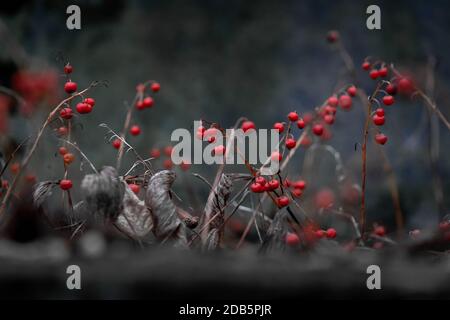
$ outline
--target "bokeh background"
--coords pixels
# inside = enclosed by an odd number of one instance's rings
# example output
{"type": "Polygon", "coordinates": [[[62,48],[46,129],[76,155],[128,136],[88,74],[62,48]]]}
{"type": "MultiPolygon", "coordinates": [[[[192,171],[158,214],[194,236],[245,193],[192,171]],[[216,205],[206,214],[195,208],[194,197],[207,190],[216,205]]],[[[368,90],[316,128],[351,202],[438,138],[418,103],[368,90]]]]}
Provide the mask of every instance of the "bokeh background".
{"type": "MultiPolygon", "coordinates": [[[[47,80],[62,94],[64,79],[60,74],[65,61],[70,61],[75,70],[72,78],[83,88],[94,80],[108,80],[109,86],[94,89],[92,96],[98,101],[94,112],[82,119],[75,129],[75,136],[80,146],[97,166],[114,164],[116,152],[105,138],[105,130],[97,125],[104,122],[116,130],[121,130],[126,109],[123,102],[131,102],[137,83],[150,79],[158,80],[162,89],[155,97],[155,106],[150,110],[135,113],[135,122],[142,126],[144,133],[129,140],[143,156],[153,147],[163,147],[170,143],[170,133],[177,128],[192,128],[192,121],[202,118],[219,123],[226,128],[242,116],[250,118],[260,127],[271,127],[274,122],[283,120],[289,111],[296,110],[300,113],[311,110],[329,96],[339,84],[346,83],[344,64],[337,51],[326,42],[326,33],[332,29],[339,30],[344,45],[357,65],[357,76],[363,88],[370,92],[375,85],[359,67],[365,57],[374,56],[390,62],[414,77],[421,87],[430,89],[430,94],[444,113],[449,117],[450,48],[447,44],[450,27],[450,6],[447,1],[376,1],[382,11],[382,31],[371,31],[366,28],[366,8],[372,1],[243,1],[227,0],[191,1],[174,0],[128,1],[123,0],[61,1],[15,1],[0,2],[0,85],[10,89],[13,85],[13,75],[20,70],[31,70],[38,73],[56,72],[56,76],[47,80]],[[66,29],[66,7],[71,4],[80,5],[82,12],[82,30],[72,31],[66,29]]],[[[449,132],[441,125],[430,125],[428,112],[419,100],[403,99],[389,110],[388,121],[383,130],[390,138],[385,147],[398,179],[401,201],[408,229],[435,225],[439,217],[447,213],[450,169],[449,132]],[[444,198],[437,200],[433,180],[438,179],[444,198]],[[434,162],[430,160],[430,145],[438,152],[434,162]]],[[[330,143],[341,155],[350,179],[357,184],[360,178],[360,150],[354,145],[361,141],[364,114],[360,103],[356,102],[352,111],[338,116],[330,143]]],[[[392,205],[379,158],[372,150],[369,157],[368,202],[370,219],[394,226],[392,205]]],[[[27,114],[10,106],[3,107],[1,116],[3,153],[9,139],[19,142],[36,131],[51,103],[45,101],[27,114]]],[[[58,140],[49,133],[32,164],[32,169],[39,179],[60,178],[63,172],[60,162],[55,160],[58,140]]],[[[334,183],[333,172],[318,166],[305,174],[316,188],[334,183]]],[[[205,166],[193,166],[191,170],[212,178],[216,169],[205,166]]],[[[293,161],[291,172],[301,171],[304,155],[302,150],[293,161]]],[[[200,199],[207,195],[207,188],[198,181],[193,185],[200,199]]],[[[125,167],[134,161],[129,155],[125,167]]]]}

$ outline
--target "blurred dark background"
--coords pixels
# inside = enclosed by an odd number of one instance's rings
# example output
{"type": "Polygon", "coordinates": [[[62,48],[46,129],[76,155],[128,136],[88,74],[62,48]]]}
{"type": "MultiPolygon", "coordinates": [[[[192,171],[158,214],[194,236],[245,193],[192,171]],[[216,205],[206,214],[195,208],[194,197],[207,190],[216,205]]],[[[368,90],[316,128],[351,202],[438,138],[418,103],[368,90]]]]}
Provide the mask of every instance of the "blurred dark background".
{"type": "MultiPolygon", "coordinates": [[[[105,131],[97,125],[105,122],[118,131],[122,128],[125,112],[124,101],[132,101],[137,83],[151,78],[161,83],[161,90],[155,97],[155,108],[135,114],[135,122],[142,126],[144,133],[129,140],[145,156],[152,147],[162,147],[170,143],[170,133],[177,128],[192,128],[192,120],[207,119],[229,127],[242,115],[255,121],[258,127],[271,127],[273,122],[283,120],[289,111],[296,110],[301,113],[313,109],[331,94],[338,83],[346,83],[343,63],[338,53],[326,41],[326,33],[332,29],[338,30],[358,69],[357,76],[363,86],[369,93],[375,85],[358,66],[366,56],[379,57],[414,75],[420,87],[426,87],[425,78],[431,61],[436,61],[433,74],[435,85],[431,94],[443,112],[449,117],[450,48],[447,44],[450,27],[450,5],[448,1],[376,1],[382,12],[382,31],[371,31],[366,28],[366,9],[373,1],[240,1],[228,0],[192,1],[173,0],[131,1],[23,1],[18,0],[0,2],[0,86],[11,86],[10,76],[19,69],[44,70],[52,69],[62,74],[62,57],[74,66],[73,79],[83,88],[94,80],[108,80],[109,87],[95,89],[91,95],[98,101],[94,112],[83,118],[75,134],[79,144],[97,166],[115,163],[115,151],[104,138],[105,131]],[[71,31],[66,28],[66,7],[71,4],[80,5],[82,14],[82,29],[71,31]]],[[[435,224],[449,206],[448,196],[450,169],[449,132],[442,126],[432,140],[440,146],[434,173],[441,182],[444,198],[438,205],[433,190],[433,173],[428,150],[430,146],[430,128],[427,111],[421,101],[404,99],[389,110],[389,119],[383,130],[389,137],[386,149],[398,178],[402,206],[410,229],[435,224]]],[[[338,115],[330,144],[341,153],[348,174],[355,183],[360,179],[360,152],[354,144],[361,141],[364,114],[360,103],[355,103],[352,112],[338,115]]],[[[374,152],[369,161],[368,195],[369,215],[392,224],[392,207],[378,156],[374,152]]],[[[45,160],[56,155],[57,138],[49,138],[41,146],[32,167],[39,179],[58,178],[62,175],[61,164],[45,160]]],[[[29,119],[16,112],[8,115],[8,134],[17,141],[21,141],[38,127],[43,115],[29,119]]],[[[329,184],[328,172],[317,169],[309,174],[312,183],[329,184]]],[[[195,166],[191,169],[211,177],[215,171],[207,167],[195,166]]],[[[298,171],[302,167],[303,150],[291,165],[298,171]]],[[[128,166],[134,160],[129,155],[128,166]]],[[[59,88],[65,81],[61,76],[59,88]]]]}

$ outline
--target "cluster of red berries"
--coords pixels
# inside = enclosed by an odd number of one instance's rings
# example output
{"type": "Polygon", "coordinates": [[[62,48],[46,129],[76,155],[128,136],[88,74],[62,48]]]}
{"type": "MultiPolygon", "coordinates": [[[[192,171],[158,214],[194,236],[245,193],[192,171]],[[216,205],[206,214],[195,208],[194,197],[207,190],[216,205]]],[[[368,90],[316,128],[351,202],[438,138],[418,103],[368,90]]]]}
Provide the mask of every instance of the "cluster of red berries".
{"type": "MultiPolygon", "coordinates": [[[[147,108],[151,108],[154,104],[154,99],[149,95],[145,96],[145,90],[147,86],[144,84],[140,84],[137,86],[138,98],[135,107],[139,110],[143,110],[147,108]]],[[[155,93],[159,91],[161,87],[159,83],[155,82],[154,82],[150,84],[149,88],[152,93],[155,93]]]]}
{"type": "MultiPolygon", "coordinates": [[[[220,130],[213,125],[212,125],[208,128],[202,125],[200,125],[197,129],[196,135],[197,139],[211,143],[215,142],[219,134],[220,130]]],[[[214,147],[213,151],[213,155],[217,156],[221,156],[225,155],[226,148],[222,145],[218,145],[214,147]]],[[[255,129],[254,123],[250,121],[247,121],[242,124],[243,128],[245,124],[251,126],[242,130],[245,132],[251,129],[255,129]]]]}
{"type": "Polygon", "coordinates": [[[290,190],[291,195],[295,198],[297,198],[301,197],[307,184],[306,183],[304,180],[300,180],[292,181],[286,178],[284,181],[283,185],[290,190]]]}
{"type": "MultiPolygon", "coordinates": [[[[332,239],[336,238],[337,234],[337,232],[334,228],[330,228],[326,230],[315,230],[312,235],[312,238],[318,239],[329,238],[327,239],[332,239]]],[[[285,237],[285,243],[289,246],[297,246],[300,242],[300,238],[299,238],[298,234],[292,232],[288,232],[285,237]]],[[[309,228],[306,228],[304,232],[309,233],[310,232],[309,228]]],[[[305,234],[307,240],[310,236],[305,234]]]]}

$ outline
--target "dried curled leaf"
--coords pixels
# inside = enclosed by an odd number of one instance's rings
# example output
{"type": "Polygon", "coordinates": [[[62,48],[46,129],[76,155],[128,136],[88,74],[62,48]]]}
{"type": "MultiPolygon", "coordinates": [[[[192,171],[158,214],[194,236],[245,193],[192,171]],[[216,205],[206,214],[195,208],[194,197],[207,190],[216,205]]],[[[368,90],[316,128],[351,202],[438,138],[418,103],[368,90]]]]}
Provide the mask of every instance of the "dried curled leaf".
{"type": "Polygon", "coordinates": [[[51,195],[54,187],[57,186],[57,182],[53,181],[43,181],[36,184],[35,183],[33,194],[33,202],[36,207],[40,207],[46,199],[47,198],[51,195]]]}
{"type": "Polygon", "coordinates": [[[164,170],[157,173],[151,177],[148,183],[146,198],[146,204],[151,211],[154,225],[153,231],[157,239],[161,241],[171,240],[175,246],[187,247],[186,228],[179,218],[177,213],[177,209],[171,198],[169,191],[176,177],[175,172],[164,170]]]}
{"type": "Polygon", "coordinates": [[[90,174],[85,176],[82,181],[81,186],[86,201],[87,209],[91,212],[98,214],[107,219],[115,220],[122,211],[123,206],[124,188],[123,183],[119,180],[117,172],[115,168],[108,166],[103,168],[99,174],[90,174]]]}
{"type": "Polygon", "coordinates": [[[222,174],[220,179],[210,196],[205,207],[204,224],[209,224],[203,228],[206,235],[204,238],[204,247],[208,249],[214,249],[219,246],[223,238],[224,216],[224,212],[223,210],[232,191],[232,180],[228,175],[222,174]]]}
{"type": "Polygon", "coordinates": [[[145,236],[151,231],[153,226],[153,222],[150,211],[149,211],[144,202],[145,201],[140,200],[124,181],[122,181],[124,186],[123,207],[122,211],[117,218],[115,223],[118,228],[131,237],[136,237],[140,238],[145,236]]]}

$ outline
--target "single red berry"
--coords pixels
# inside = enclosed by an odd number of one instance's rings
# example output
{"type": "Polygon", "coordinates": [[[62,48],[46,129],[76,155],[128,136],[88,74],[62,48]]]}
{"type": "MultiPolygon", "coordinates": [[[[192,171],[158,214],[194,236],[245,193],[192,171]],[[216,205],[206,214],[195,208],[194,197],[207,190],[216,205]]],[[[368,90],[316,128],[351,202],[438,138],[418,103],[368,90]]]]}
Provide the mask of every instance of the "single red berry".
{"type": "Polygon", "coordinates": [[[298,180],[296,181],[292,184],[294,188],[297,188],[302,190],[306,188],[306,182],[303,180],[298,180]]]}
{"type": "Polygon", "coordinates": [[[73,72],[73,68],[72,65],[68,64],[67,63],[64,67],[64,73],[67,74],[71,74],[73,72]]]}
{"type": "Polygon", "coordinates": [[[181,170],[186,171],[188,171],[190,169],[191,165],[192,164],[186,161],[182,161],[180,165],[181,170]]]}
{"type": "Polygon", "coordinates": [[[390,106],[390,105],[394,104],[394,97],[390,95],[387,95],[382,98],[383,102],[386,106],[390,106]]]}
{"type": "Polygon", "coordinates": [[[412,82],[409,78],[404,77],[400,79],[398,83],[398,91],[403,94],[411,94],[414,89],[414,86],[412,82]]]}
{"type": "Polygon", "coordinates": [[[276,130],[280,133],[282,133],[284,130],[284,124],[279,122],[278,122],[274,124],[273,127],[276,130]]]}
{"type": "Polygon", "coordinates": [[[10,169],[13,174],[17,174],[20,170],[20,164],[18,163],[13,163],[12,165],[11,163],[10,169]]]}
{"type": "Polygon", "coordinates": [[[70,165],[75,159],[75,158],[74,154],[70,153],[66,153],[65,155],[64,153],[63,160],[66,165],[70,165]]]}
{"type": "Polygon", "coordinates": [[[280,152],[276,151],[274,151],[271,155],[271,160],[277,162],[281,162],[282,160],[282,156],[280,152]]]}
{"type": "Polygon", "coordinates": [[[161,153],[159,149],[157,148],[153,148],[152,150],[151,148],[150,155],[151,157],[157,159],[155,158],[159,158],[161,155],[161,153]]]}
{"type": "Polygon", "coordinates": [[[347,89],[347,92],[351,97],[355,97],[357,92],[357,88],[355,86],[351,86],[347,89]]]}
{"type": "Polygon", "coordinates": [[[130,129],[130,134],[134,136],[136,136],[140,134],[141,132],[141,130],[139,126],[137,125],[133,125],[130,129]]]}
{"type": "Polygon", "coordinates": [[[276,201],[278,206],[279,207],[281,208],[289,205],[290,201],[288,197],[286,196],[282,196],[278,197],[276,201]]]}
{"type": "Polygon", "coordinates": [[[244,121],[241,126],[241,130],[242,129],[244,133],[250,130],[252,130],[256,129],[256,127],[254,123],[255,122],[249,121],[244,121]]]}
{"type": "Polygon", "coordinates": [[[397,86],[395,84],[389,83],[386,87],[386,92],[390,95],[395,95],[397,92],[397,86]]]}
{"type": "Polygon", "coordinates": [[[352,106],[352,98],[348,95],[344,94],[339,97],[339,106],[344,110],[349,110],[352,106]]]}
{"type": "Polygon", "coordinates": [[[65,147],[60,147],[58,151],[61,156],[63,156],[68,153],[68,149],[65,147]]]}
{"type": "Polygon", "coordinates": [[[128,184],[128,185],[133,193],[138,194],[139,194],[140,190],[140,186],[136,184],[132,183],[128,184]]]}
{"type": "Polygon", "coordinates": [[[151,84],[151,89],[153,92],[157,92],[160,91],[160,87],[161,87],[159,83],[155,82],[151,84]]]}
{"type": "Polygon", "coordinates": [[[92,107],[90,104],[84,103],[79,103],[76,105],[76,109],[78,113],[82,114],[86,114],[91,112],[93,108],[92,107]]]}
{"type": "Polygon", "coordinates": [[[383,116],[381,117],[376,114],[373,117],[373,121],[375,125],[380,126],[384,125],[385,121],[385,117],[383,116]]]}
{"type": "Polygon", "coordinates": [[[297,121],[299,118],[298,114],[296,113],[298,112],[290,112],[288,115],[288,119],[293,122],[297,121]]]}
{"type": "Polygon", "coordinates": [[[36,176],[32,174],[28,174],[25,176],[25,180],[30,183],[33,184],[36,182],[36,176]]]}
{"type": "Polygon", "coordinates": [[[378,236],[383,237],[386,235],[386,231],[384,226],[376,226],[374,229],[374,233],[378,236]]]}
{"type": "Polygon", "coordinates": [[[285,140],[287,141],[285,142],[287,149],[291,149],[295,147],[296,146],[296,142],[295,139],[289,138],[285,140]]]}
{"type": "Polygon", "coordinates": [[[294,233],[288,232],[285,237],[285,241],[287,245],[292,246],[297,246],[300,242],[299,236],[298,235],[294,233]]]}
{"type": "Polygon", "coordinates": [[[299,129],[303,129],[304,128],[306,124],[304,120],[305,119],[300,118],[297,122],[297,126],[299,129]]]}
{"type": "Polygon", "coordinates": [[[329,114],[333,115],[336,114],[337,110],[336,108],[328,105],[327,104],[324,108],[324,110],[325,114],[329,114]]]}
{"type": "Polygon", "coordinates": [[[379,76],[379,71],[375,69],[374,69],[372,70],[371,70],[369,74],[370,78],[374,80],[378,78],[379,76]]]}
{"type": "Polygon", "coordinates": [[[169,158],[167,159],[165,159],[163,163],[163,167],[168,170],[172,169],[173,165],[173,163],[171,159],[169,158]]]}
{"type": "Polygon", "coordinates": [[[217,146],[216,146],[213,151],[214,155],[221,156],[223,156],[225,153],[225,146],[221,145],[217,146]]]}
{"type": "Polygon", "coordinates": [[[58,129],[58,133],[60,136],[64,136],[68,134],[68,130],[67,127],[63,126],[59,128],[58,129]]]}
{"type": "Polygon", "coordinates": [[[303,194],[303,190],[299,188],[294,188],[291,193],[292,193],[293,196],[297,198],[298,198],[303,194]]]}
{"type": "Polygon", "coordinates": [[[362,65],[363,70],[369,71],[368,70],[370,69],[371,65],[368,61],[364,61],[362,65]]]}
{"type": "Polygon", "coordinates": [[[333,228],[329,228],[328,230],[327,228],[326,234],[327,238],[334,239],[336,237],[337,233],[335,229],[333,228]]]}
{"type": "Polygon", "coordinates": [[[261,176],[259,176],[255,178],[255,182],[263,186],[264,186],[266,182],[267,182],[265,178],[261,176]]]}
{"type": "Polygon", "coordinates": [[[324,131],[324,128],[322,124],[315,124],[312,129],[314,134],[318,136],[322,135],[324,131]]]}
{"type": "Polygon", "coordinates": [[[93,108],[95,105],[95,100],[92,98],[85,98],[83,101],[83,102],[88,104],[92,106],[93,108]]]}
{"type": "Polygon", "coordinates": [[[339,102],[338,98],[334,95],[330,97],[329,97],[327,101],[328,105],[330,105],[332,107],[337,107],[337,106],[339,102]]]}
{"type": "Polygon", "coordinates": [[[329,43],[333,43],[339,40],[339,33],[337,31],[333,30],[332,30],[328,32],[327,36],[327,40],[329,43]]]}
{"type": "Polygon", "coordinates": [[[263,192],[263,188],[265,188],[260,184],[255,182],[250,185],[250,190],[255,193],[259,193],[263,192]]]}
{"type": "Polygon", "coordinates": [[[63,108],[60,112],[60,114],[61,118],[69,120],[70,119],[73,117],[72,109],[70,108],[63,108]]]}
{"type": "Polygon", "coordinates": [[[136,103],[136,108],[139,110],[143,110],[147,107],[144,104],[143,100],[138,100],[136,103]]]}
{"type": "Polygon", "coordinates": [[[165,156],[170,157],[172,156],[173,148],[173,146],[169,145],[167,145],[164,149],[163,151],[165,155],[165,156]]]}
{"type": "Polygon", "coordinates": [[[379,133],[375,135],[375,139],[378,144],[384,145],[387,141],[388,140],[387,136],[381,133],[379,133]]]}
{"type": "Polygon", "coordinates": [[[112,145],[115,149],[120,149],[122,142],[120,139],[116,138],[117,139],[113,140],[112,145]]]}
{"type": "Polygon", "coordinates": [[[69,94],[71,94],[77,91],[77,83],[70,81],[69,81],[65,83],[64,88],[65,92],[69,94]]]}
{"type": "Polygon", "coordinates": [[[388,74],[388,68],[384,67],[382,67],[379,71],[379,76],[382,77],[386,77],[388,74]]]}
{"type": "Polygon", "coordinates": [[[324,121],[328,124],[330,124],[330,125],[334,123],[335,118],[334,116],[330,114],[326,114],[324,117],[324,121]]]}
{"type": "Polygon", "coordinates": [[[65,179],[64,179],[60,181],[60,188],[63,190],[67,190],[71,189],[73,185],[71,180],[65,179]]]}
{"type": "Polygon", "coordinates": [[[143,99],[143,104],[144,108],[151,108],[153,106],[154,102],[153,98],[151,97],[147,97],[143,99]]]}
{"type": "Polygon", "coordinates": [[[277,190],[275,189],[279,188],[280,183],[279,182],[278,180],[274,179],[273,179],[268,182],[270,190],[277,190]]]}
{"type": "Polygon", "coordinates": [[[383,117],[385,114],[385,113],[384,109],[380,108],[379,107],[376,111],[376,113],[379,117],[383,117]]]}

